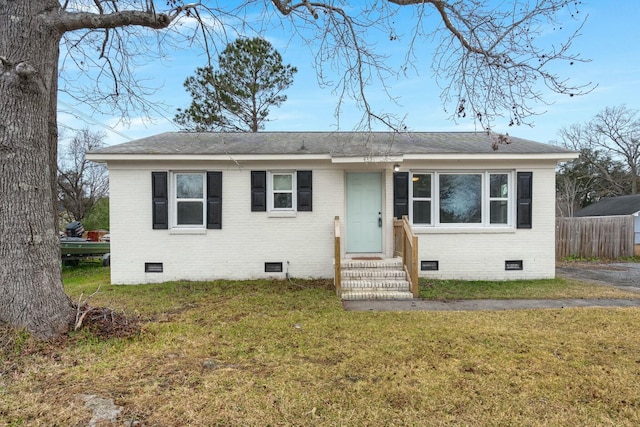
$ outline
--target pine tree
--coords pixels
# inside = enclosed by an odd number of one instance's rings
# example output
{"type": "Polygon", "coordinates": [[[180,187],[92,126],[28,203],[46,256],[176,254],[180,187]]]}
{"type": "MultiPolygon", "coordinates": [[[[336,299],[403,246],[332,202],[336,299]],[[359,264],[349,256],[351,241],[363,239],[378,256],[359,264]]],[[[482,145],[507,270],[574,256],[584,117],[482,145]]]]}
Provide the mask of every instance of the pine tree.
{"type": "Polygon", "coordinates": [[[293,82],[293,76],[298,70],[290,65],[283,65],[281,56],[267,40],[256,38],[241,38],[229,44],[219,56],[219,69],[215,70],[210,66],[198,68],[195,75],[187,78],[184,85],[192,97],[192,103],[185,111],[179,109],[175,119],[186,131],[247,131],[256,132],[264,128],[264,124],[268,119],[270,107],[279,107],[288,98],[283,93],[293,82]]]}

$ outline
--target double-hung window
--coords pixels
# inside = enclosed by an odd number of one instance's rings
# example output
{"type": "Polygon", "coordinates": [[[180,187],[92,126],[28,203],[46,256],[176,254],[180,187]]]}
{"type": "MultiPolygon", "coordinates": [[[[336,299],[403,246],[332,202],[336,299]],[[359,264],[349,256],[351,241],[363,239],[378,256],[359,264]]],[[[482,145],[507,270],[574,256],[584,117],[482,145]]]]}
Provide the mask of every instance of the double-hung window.
{"type": "Polygon", "coordinates": [[[514,208],[512,187],[513,173],[509,172],[492,172],[486,171],[474,172],[413,172],[410,176],[410,219],[415,226],[437,226],[441,227],[464,226],[490,227],[495,226],[508,226],[513,224],[513,212],[514,208]]]}
{"type": "Polygon", "coordinates": [[[412,177],[411,185],[413,197],[412,201],[413,219],[413,224],[420,225],[428,225],[432,223],[432,174],[415,173],[412,177]]]}
{"type": "Polygon", "coordinates": [[[194,172],[179,172],[157,171],[151,173],[152,217],[152,226],[153,230],[174,229],[192,229],[196,228],[207,229],[222,229],[222,171],[194,172]]]}
{"type": "Polygon", "coordinates": [[[311,170],[299,170],[295,171],[251,171],[251,212],[270,212],[277,213],[273,216],[295,216],[295,212],[311,212],[313,204],[313,175],[311,170]]]}
{"type": "Polygon", "coordinates": [[[509,212],[509,187],[510,175],[506,173],[489,173],[489,221],[491,225],[506,225],[510,223],[509,212]]]}
{"type": "Polygon", "coordinates": [[[173,221],[176,227],[204,227],[205,215],[205,173],[181,172],[177,172],[173,174],[173,181],[175,192],[174,219],[173,221]]]}
{"type": "Polygon", "coordinates": [[[269,211],[294,211],[296,204],[296,174],[292,172],[270,172],[268,183],[269,207],[269,211]]]}

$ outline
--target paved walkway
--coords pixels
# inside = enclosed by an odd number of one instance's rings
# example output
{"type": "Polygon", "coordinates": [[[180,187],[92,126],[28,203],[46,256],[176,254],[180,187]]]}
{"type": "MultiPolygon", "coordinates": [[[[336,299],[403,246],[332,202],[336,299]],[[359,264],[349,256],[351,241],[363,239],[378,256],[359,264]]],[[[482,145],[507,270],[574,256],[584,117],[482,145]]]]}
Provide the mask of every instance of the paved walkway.
{"type": "MultiPolygon", "coordinates": [[[[436,301],[414,299],[410,300],[374,300],[342,301],[346,311],[456,311],[489,310],[540,309],[547,308],[592,307],[640,307],[640,299],[565,299],[557,300],[553,299],[531,300],[474,300],[436,301]]],[[[614,263],[612,264],[594,264],[578,265],[570,267],[558,267],[557,276],[615,287],[628,291],[640,291],[640,263],[614,263]]]]}
{"type": "Polygon", "coordinates": [[[535,309],[581,307],[640,307],[640,299],[572,299],[552,300],[548,299],[540,300],[473,300],[439,301],[421,300],[416,299],[412,300],[371,300],[343,301],[343,307],[348,311],[451,311],[494,310],[535,309]]]}

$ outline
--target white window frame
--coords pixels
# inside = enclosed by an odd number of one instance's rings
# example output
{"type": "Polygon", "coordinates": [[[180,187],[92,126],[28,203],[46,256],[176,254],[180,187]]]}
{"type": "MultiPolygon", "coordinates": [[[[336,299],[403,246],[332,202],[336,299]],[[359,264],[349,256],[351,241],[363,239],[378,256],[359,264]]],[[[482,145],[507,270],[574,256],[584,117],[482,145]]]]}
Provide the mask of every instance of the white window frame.
{"type": "Polygon", "coordinates": [[[283,171],[267,171],[267,210],[270,212],[296,212],[297,208],[297,186],[296,177],[297,175],[295,171],[287,170],[283,171]],[[292,206],[289,208],[277,208],[274,206],[275,200],[274,193],[285,193],[281,190],[275,192],[273,184],[274,176],[285,175],[291,176],[291,188],[290,192],[291,194],[292,206]]]}
{"type": "Polygon", "coordinates": [[[430,201],[430,223],[419,223],[414,225],[420,227],[424,227],[433,226],[434,222],[434,172],[428,172],[416,171],[411,173],[409,178],[410,198],[409,202],[410,204],[409,214],[410,220],[413,225],[414,221],[414,201],[430,201]],[[430,175],[430,180],[431,190],[430,188],[431,197],[428,198],[424,197],[414,197],[413,192],[413,179],[414,175],[430,175]]]}
{"type": "Polygon", "coordinates": [[[413,226],[419,228],[513,228],[515,223],[515,172],[512,170],[446,170],[440,171],[414,170],[409,173],[409,218],[413,226]],[[481,175],[481,221],[478,223],[440,223],[440,175],[466,175],[481,175]],[[413,193],[413,175],[431,175],[431,198],[414,198],[413,193]],[[431,224],[418,223],[414,223],[414,201],[427,200],[431,200],[431,224]],[[491,201],[502,201],[507,200],[507,224],[491,224],[490,211],[491,201]],[[490,175],[507,175],[507,197],[491,197],[490,192],[490,175]]]}
{"type": "MultiPolygon", "coordinates": [[[[513,177],[513,173],[510,173],[502,171],[487,171],[485,180],[486,194],[486,203],[483,203],[483,208],[486,209],[486,218],[487,226],[492,227],[502,227],[511,226],[513,223],[514,211],[513,206],[515,205],[513,200],[515,195],[513,192],[513,185],[514,181],[513,177]],[[491,197],[490,189],[491,179],[491,175],[507,175],[507,197],[491,197]],[[501,223],[491,224],[491,214],[490,210],[492,201],[507,201],[507,223],[501,223]]],[[[485,214],[483,211],[483,219],[485,219],[485,214]]]]}
{"type": "Polygon", "coordinates": [[[204,229],[206,225],[206,194],[207,190],[206,183],[206,173],[201,171],[173,171],[171,174],[171,183],[169,196],[170,210],[170,223],[172,228],[185,229],[204,229]],[[186,198],[178,200],[177,193],[177,180],[179,175],[199,175],[202,179],[203,189],[202,198],[186,198]],[[203,219],[201,224],[178,224],[178,202],[200,202],[202,205],[202,217],[203,219]]]}

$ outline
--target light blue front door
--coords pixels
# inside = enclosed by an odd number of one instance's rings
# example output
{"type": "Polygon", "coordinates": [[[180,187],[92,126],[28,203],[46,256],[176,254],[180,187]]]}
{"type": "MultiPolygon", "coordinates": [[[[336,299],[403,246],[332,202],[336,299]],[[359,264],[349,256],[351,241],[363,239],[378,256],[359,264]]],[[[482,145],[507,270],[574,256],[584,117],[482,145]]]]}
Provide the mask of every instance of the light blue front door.
{"type": "Polygon", "coordinates": [[[347,253],[378,253],[382,251],[381,203],[381,173],[348,173],[347,178],[347,253]]]}

